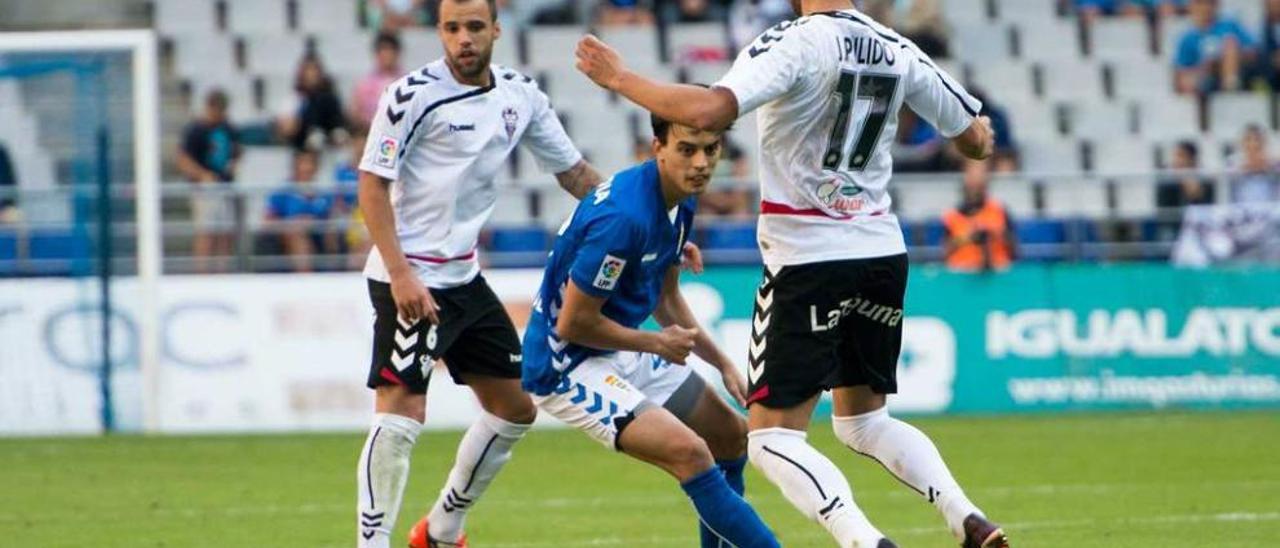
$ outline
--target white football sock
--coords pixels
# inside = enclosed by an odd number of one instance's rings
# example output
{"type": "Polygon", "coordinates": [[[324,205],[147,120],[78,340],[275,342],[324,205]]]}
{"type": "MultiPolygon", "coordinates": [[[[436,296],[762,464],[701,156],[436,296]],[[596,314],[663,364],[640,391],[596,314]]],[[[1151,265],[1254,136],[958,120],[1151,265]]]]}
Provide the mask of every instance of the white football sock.
{"type": "Polygon", "coordinates": [[[838,439],[857,452],[877,460],[893,475],[928,499],[943,515],[953,534],[963,538],[963,521],[968,515],[981,512],[966,496],[950,472],[933,442],[922,432],[909,424],[889,416],[887,406],[869,413],[848,417],[833,417],[833,428],[838,439]]]}
{"type": "Polygon", "coordinates": [[[488,413],[483,414],[468,430],[459,445],[455,464],[439,497],[428,516],[429,534],[434,539],[445,542],[454,542],[462,532],[467,511],[479,498],[510,457],[513,445],[523,437],[532,425],[512,423],[488,413]]]}
{"type": "Polygon", "coordinates": [[[827,458],[807,443],[805,432],[781,428],[755,430],[748,435],[748,449],[751,463],[780,488],[787,499],[806,516],[822,524],[836,540],[841,548],[873,548],[885,536],[871,524],[855,503],[849,484],[836,466],[827,458]]]}
{"type": "Polygon", "coordinates": [[[357,548],[389,548],[390,536],[394,529],[403,493],[409,474],[411,452],[423,425],[411,418],[393,414],[377,414],[363,448],[358,466],[358,521],[357,548]]]}

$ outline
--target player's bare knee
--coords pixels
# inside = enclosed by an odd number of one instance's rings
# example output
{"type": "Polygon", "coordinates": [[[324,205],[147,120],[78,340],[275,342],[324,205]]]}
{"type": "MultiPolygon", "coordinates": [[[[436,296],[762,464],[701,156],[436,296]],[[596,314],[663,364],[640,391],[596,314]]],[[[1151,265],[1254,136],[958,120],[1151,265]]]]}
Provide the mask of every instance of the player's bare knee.
{"type": "Polygon", "coordinates": [[[670,467],[670,471],[682,481],[686,480],[710,468],[715,463],[711,451],[706,442],[691,431],[684,435],[678,436],[670,441],[665,451],[670,467]]]}
{"type": "Polygon", "coordinates": [[[495,409],[486,409],[486,411],[506,421],[517,424],[532,424],[535,420],[537,416],[537,408],[528,397],[514,399],[501,405],[492,406],[495,409]]]}
{"type": "Polygon", "coordinates": [[[375,404],[376,412],[399,415],[413,419],[421,423],[425,421],[425,394],[417,394],[413,393],[403,386],[379,386],[375,394],[375,404]]]}

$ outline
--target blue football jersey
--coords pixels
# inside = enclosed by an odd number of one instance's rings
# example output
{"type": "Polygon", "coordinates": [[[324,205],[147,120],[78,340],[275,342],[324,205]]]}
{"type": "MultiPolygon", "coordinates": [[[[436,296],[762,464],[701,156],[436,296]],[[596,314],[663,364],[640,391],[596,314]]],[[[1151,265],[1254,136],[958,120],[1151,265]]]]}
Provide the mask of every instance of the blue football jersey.
{"type": "Polygon", "coordinates": [[[570,279],[583,292],[606,300],[601,313],[625,327],[637,328],[651,315],[656,306],[667,270],[679,263],[683,246],[692,228],[697,199],[690,197],[669,210],[664,204],[656,162],[650,161],[620,172],[586,196],[560,230],[550,255],[523,340],[523,385],[525,390],[542,395],[549,394],[560,382],[562,376],[588,358],[614,352],[566,343],[554,333],[566,287],[570,279]]]}

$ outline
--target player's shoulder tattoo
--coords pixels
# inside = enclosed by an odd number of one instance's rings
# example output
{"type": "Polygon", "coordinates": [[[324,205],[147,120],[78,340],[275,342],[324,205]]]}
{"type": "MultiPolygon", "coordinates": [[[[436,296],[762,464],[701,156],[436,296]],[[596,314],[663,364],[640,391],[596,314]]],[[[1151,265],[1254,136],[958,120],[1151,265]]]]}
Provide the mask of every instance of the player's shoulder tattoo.
{"type": "Polygon", "coordinates": [[[440,77],[432,71],[430,67],[424,67],[407,74],[389,85],[385,92],[389,100],[384,113],[393,126],[404,119],[405,115],[412,106],[411,102],[434,83],[440,81],[440,77]]]}
{"type": "Polygon", "coordinates": [[[782,41],[794,32],[787,32],[793,29],[801,27],[809,23],[810,18],[806,16],[791,20],[783,21],[764,31],[756,40],[748,50],[748,53],[753,59],[772,50],[774,44],[782,41]]]}

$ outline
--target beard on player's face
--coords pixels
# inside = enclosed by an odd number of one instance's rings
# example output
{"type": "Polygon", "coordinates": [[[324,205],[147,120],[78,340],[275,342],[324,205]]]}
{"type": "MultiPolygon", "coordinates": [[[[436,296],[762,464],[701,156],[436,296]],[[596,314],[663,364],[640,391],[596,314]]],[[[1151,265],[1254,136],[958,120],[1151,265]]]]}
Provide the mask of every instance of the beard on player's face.
{"type": "Polygon", "coordinates": [[[458,73],[466,78],[474,78],[480,76],[488,69],[491,58],[491,50],[480,50],[473,48],[460,50],[456,53],[449,54],[449,62],[458,73]]]}

